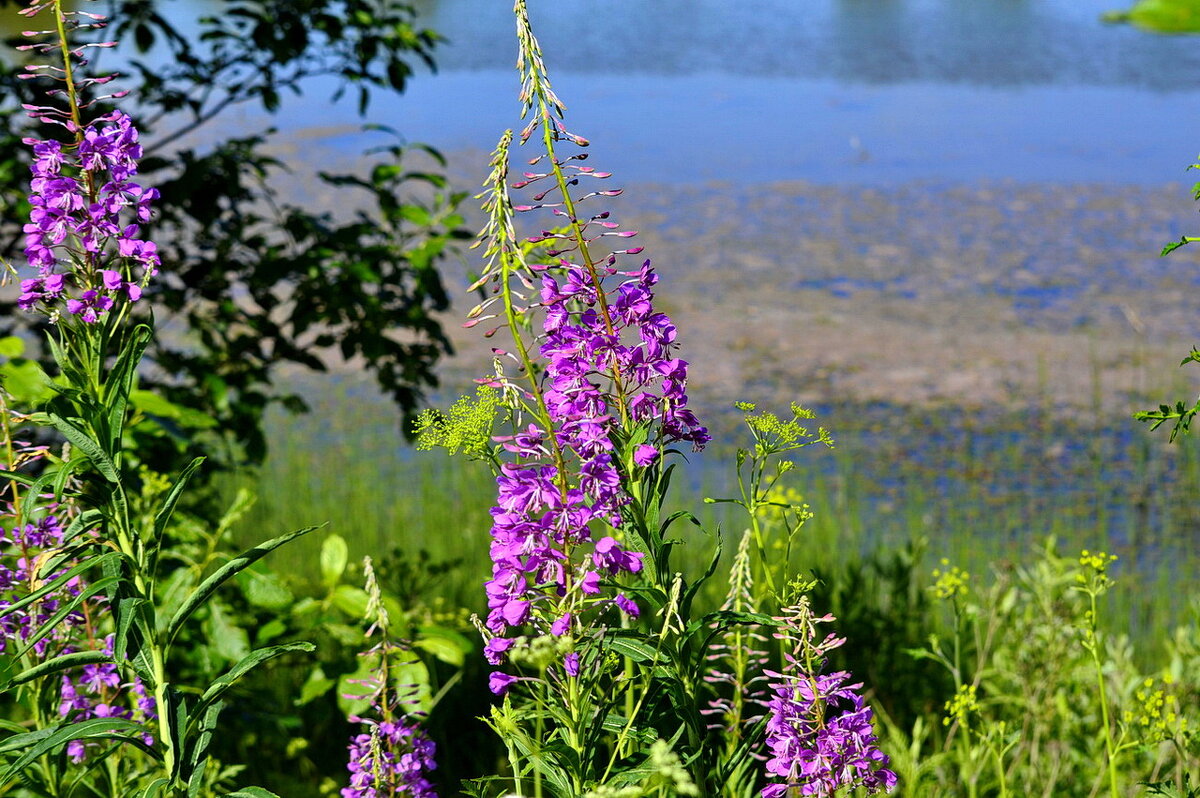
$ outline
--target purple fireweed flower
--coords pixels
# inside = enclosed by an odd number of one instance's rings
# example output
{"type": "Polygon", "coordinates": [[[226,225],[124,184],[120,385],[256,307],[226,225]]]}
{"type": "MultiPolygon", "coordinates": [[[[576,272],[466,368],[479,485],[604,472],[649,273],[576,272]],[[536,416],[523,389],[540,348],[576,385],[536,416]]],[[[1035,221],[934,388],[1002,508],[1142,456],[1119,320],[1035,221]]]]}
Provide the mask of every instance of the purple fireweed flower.
{"type": "Polygon", "coordinates": [[[64,148],[60,142],[25,139],[34,152],[30,190],[31,214],[24,227],[26,259],[39,275],[23,282],[18,304],[23,310],[43,312],[56,319],[60,307],[87,324],[98,322],[118,301],[138,302],[147,279],[157,273],[160,262],[155,244],[139,238],[140,224],[150,220],[152,203],[159,197],[159,191],[132,183],[142,151],[131,117],[117,111],[88,125],[80,132],[77,145],[64,148]]]}
{"type": "Polygon", "coordinates": [[[388,675],[388,665],[394,652],[405,650],[405,646],[387,640],[388,615],[382,608],[378,585],[369,558],[365,562],[367,592],[377,609],[368,611],[373,621],[368,636],[378,628],[384,639],[359,656],[376,659],[370,677],[353,682],[366,688],[365,694],[353,697],[369,698],[369,707],[364,716],[351,715],[348,720],[361,726],[361,730],[351,738],[347,768],[350,774],[349,785],[341,790],[342,798],[389,798],[393,796],[412,796],[416,798],[436,798],[437,793],[426,775],[436,769],[436,746],[418,726],[421,713],[409,712],[404,708],[414,702],[410,691],[417,686],[410,684],[398,691],[388,675]]]}
{"type": "MultiPolygon", "coordinates": [[[[5,530],[0,527],[0,609],[7,608],[40,585],[53,580],[67,571],[73,563],[66,564],[54,573],[37,572],[37,564],[45,561],[45,554],[59,548],[65,530],[59,515],[50,514],[22,527],[5,530]]],[[[41,600],[19,610],[6,612],[0,619],[0,653],[15,653],[25,647],[34,636],[34,632],[52,617],[65,602],[80,593],[79,579],[72,579],[41,600]]],[[[71,612],[49,634],[33,643],[33,652],[40,658],[63,652],[72,646],[76,628],[84,624],[84,616],[78,612],[71,612]]]]}
{"type": "Polygon", "coordinates": [[[498,671],[489,674],[489,688],[492,693],[496,695],[504,695],[512,685],[518,681],[518,678],[498,671]]]}
{"type": "MultiPolygon", "coordinates": [[[[543,230],[528,243],[548,242],[551,262],[530,266],[519,274],[497,268],[486,278],[521,282],[512,295],[534,304],[520,310],[534,320],[535,339],[520,350],[537,382],[526,385],[495,378],[517,402],[538,408],[532,424],[522,417],[523,430],[496,440],[512,459],[500,468],[491,534],[492,575],[485,585],[488,604],[484,635],[493,639],[564,637],[591,628],[595,616],[615,611],[636,618],[640,607],[618,588],[622,579],[644,570],[643,554],[628,549],[628,506],[633,499],[623,481],[626,468],[654,469],[664,448],[684,441],[698,450],[710,440],[707,431],[687,408],[687,362],[676,358],[677,332],[669,317],[655,309],[653,289],[659,279],[647,261],[631,272],[618,269],[619,258],[641,252],[637,246],[597,256],[588,246],[604,237],[630,238],[606,213],[573,218],[567,204],[545,198],[578,183],[581,176],[603,179],[610,175],[559,157],[551,150],[545,154],[559,165],[553,172],[526,173],[515,189],[567,172],[566,182],[535,195],[531,205],[512,205],[503,184],[507,160],[507,138],[494,161],[495,196],[485,206],[495,217],[485,234],[491,254],[514,251],[511,221],[501,209],[523,212],[548,207],[571,228],[568,232],[543,230]],[[637,448],[626,451],[633,426],[640,426],[637,448]]],[[[489,683],[496,694],[508,690],[516,679],[497,670],[489,683]]],[[[495,665],[509,657],[508,646],[489,644],[486,657],[495,665]]],[[[555,124],[551,137],[586,146],[586,141],[555,124]]],[[[576,198],[578,203],[595,196],[615,196],[621,192],[600,190],[576,198]]],[[[569,678],[579,665],[564,663],[569,678]]]]}
{"type": "Polygon", "coordinates": [[[641,467],[645,467],[654,463],[659,458],[659,453],[657,448],[648,444],[643,444],[636,447],[633,457],[635,464],[641,467]]]}
{"type": "Polygon", "coordinates": [[[415,798],[437,798],[437,791],[425,775],[436,769],[436,745],[413,723],[406,719],[395,721],[381,721],[353,716],[351,720],[362,724],[366,731],[355,736],[349,746],[349,760],[350,784],[339,792],[343,798],[390,798],[394,796],[411,796],[415,798]]]}
{"type": "MultiPolygon", "coordinates": [[[[143,682],[136,675],[131,682],[122,682],[116,664],[110,662],[85,666],[76,673],[63,675],[60,686],[58,712],[63,719],[75,722],[96,718],[116,717],[147,725],[157,718],[155,699],[147,691],[143,682]]],[[[76,740],[69,744],[67,750],[69,757],[76,763],[83,761],[95,745],[76,740]]],[[[103,652],[111,657],[113,653],[113,635],[108,635],[103,642],[103,652]]],[[[154,736],[147,731],[140,736],[147,745],[153,744],[154,736]]]]}
{"type": "Polygon", "coordinates": [[[785,610],[786,631],[776,636],[794,642],[793,652],[785,654],[785,672],[764,671],[771,680],[767,706],[766,744],[770,755],[764,767],[768,775],[777,779],[762,789],[762,798],[777,798],[789,794],[831,796],[843,788],[863,787],[870,794],[892,791],[898,777],[886,767],[889,758],[879,749],[872,725],[873,712],[859,693],[862,683],[851,684],[849,672],[821,673],[827,652],[845,643],[844,639],[828,634],[821,643],[816,641],[816,624],[833,620],[832,616],[814,617],[806,596],[796,605],[785,610]]]}

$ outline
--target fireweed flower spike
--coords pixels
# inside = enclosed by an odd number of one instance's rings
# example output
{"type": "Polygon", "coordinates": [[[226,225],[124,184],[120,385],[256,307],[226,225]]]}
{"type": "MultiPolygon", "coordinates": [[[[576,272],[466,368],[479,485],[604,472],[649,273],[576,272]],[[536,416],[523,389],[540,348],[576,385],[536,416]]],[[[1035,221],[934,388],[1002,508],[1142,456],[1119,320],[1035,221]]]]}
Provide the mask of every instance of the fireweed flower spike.
{"type": "MultiPolygon", "coordinates": [[[[52,97],[67,97],[67,108],[25,105],[31,118],[65,128],[71,136],[68,141],[24,139],[33,151],[29,222],[25,226],[25,257],[37,275],[22,281],[18,304],[24,310],[42,313],[57,321],[65,314],[89,325],[100,321],[115,305],[139,301],[148,278],[156,274],[160,263],[154,243],[139,237],[140,225],[148,221],[159,191],[134,183],[142,153],[137,130],[129,116],[117,110],[85,123],[81,114],[96,102],[118,97],[121,93],[84,100],[83,93],[112,80],[113,76],[76,81],[72,68],[79,66],[86,47],[111,46],[111,42],[90,43],[73,49],[57,40],[57,31],[27,31],[34,43],[24,47],[46,56],[61,49],[61,65],[33,65],[20,76],[26,79],[49,78],[62,86],[49,92],[52,97]]],[[[65,32],[103,28],[103,16],[77,11],[65,11],[50,3],[34,3],[21,12],[30,17],[47,8],[61,15],[65,32]]]]}
{"type": "MultiPolygon", "coordinates": [[[[620,259],[641,252],[640,246],[598,254],[600,245],[633,237],[604,212],[581,216],[578,205],[591,197],[619,195],[619,190],[601,190],[574,197],[569,190],[586,179],[605,179],[610,175],[581,164],[588,154],[559,155],[559,144],[587,145],[561,124],[562,105],[550,89],[536,41],[518,2],[522,99],[532,120],[520,137],[524,143],[541,124],[544,153],[532,159],[529,165],[545,164],[541,171],[527,171],[511,188],[535,190],[530,204],[512,205],[508,185],[509,133],[499,143],[484,194],[489,221],[481,237],[488,263],[476,287],[493,286],[493,297],[472,310],[468,326],[499,317],[513,336],[514,352],[497,352],[497,361],[514,360],[522,373],[520,382],[500,375],[507,396],[514,397],[520,432],[498,440],[513,459],[501,465],[491,533],[492,578],[485,584],[489,611],[484,625],[493,636],[484,652],[497,666],[507,658],[513,635],[563,637],[579,627],[585,610],[611,607],[636,618],[638,605],[624,593],[609,594],[602,583],[643,570],[643,554],[625,548],[622,510],[630,499],[622,482],[622,443],[636,426],[646,434],[625,467],[646,467],[655,461],[662,446],[685,441],[700,449],[710,437],[687,406],[687,362],[675,357],[677,331],[669,317],[655,309],[653,288],[659,279],[648,261],[622,270],[620,259]],[[564,227],[540,232],[523,242],[517,241],[512,214],[549,208],[564,227]],[[541,248],[546,263],[526,264],[523,250],[541,248]],[[488,312],[498,302],[503,311],[488,312]]],[[[514,682],[498,674],[491,680],[494,692],[506,691],[514,682]]]]}
{"type": "Polygon", "coordinates": [[[348,720],[361,726],[361,731],[350,740],[348,766],[350,785],[340,791],[342,798],[380,798],[395,796],[410,796],[414,798],[437,798],[436,790],[426,775],[437,768],[435,744],[419,726],[419,713],[406,712],[409,701],[396,686],[390,672],[391,659],[406,649],[388,638],[390,621],[371,560],[368,556],[364,562],[368,603],[365,616],[373,622],[367,633],[368,637],[377,631],[381,641],[360,656],[376,662],[373,675],[359,684],[366,689],[365,697],[369,697],[370,705],[364,716],[352,715],[348,720]]]}
{"type": "Polygon", "coordinates": [[[842,645],[846,640],[830,633],[818,642],[818,624],[834,621],[832,615],[815,616],[805,594],[782,612],[783,631],[775,635],[793,646],[785,655],[785,673],[765,671],[771,679],[766,741],[770,756],[764,769],[774,781],[761,790],[763,798],[780,798],[787,795],[833,796],[841,789],[864,788],[868,794],[891,791],[896,785],[896,774],[886,769],[888,758],[878,747],[872,724],[873,712],[858,692],[862,683],[852,684],[849,672],[821,673],[828,652],[842,645]]]}

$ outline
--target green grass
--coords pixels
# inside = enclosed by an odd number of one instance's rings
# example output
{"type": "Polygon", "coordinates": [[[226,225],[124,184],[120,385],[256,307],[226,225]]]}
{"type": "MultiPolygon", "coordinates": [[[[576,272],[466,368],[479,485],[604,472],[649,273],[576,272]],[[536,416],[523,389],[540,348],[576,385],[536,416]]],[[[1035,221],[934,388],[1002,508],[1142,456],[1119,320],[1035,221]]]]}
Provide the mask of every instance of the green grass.
{"type": "MultiPolygon", "coordinates": [[[[1192,591],[1178,589],[1195,567],[1200,461],[1194,440],[1167,447],[1166,438],[1126,419],[1113,419],[1105,426],[1071,425],[1036,412],[984,417],[930,410],[875,407],[843,409],[820,419],[833,429],[839,445],[833,451],[810,449],[800,454],[789,483],[804,495],[816,514],[806,527],[792,567],[829,573],[874,551],[924,541],[926,575],[943,556],[982,578],[995,563],[1032,561],[1051,535],[1067,555],[1084,548],[1105,549],[1122,557],[1108,615],[1115,628],[1153,637],[1178,622],[1187,610],[1192,591]]],[[[314,409],[308,417],[270,416],[271,457],[257,478],[242,476],[258,490],[259,502],[238,528],[244,543],[289,529],[321,522],[350,542],[352,557],[379,556],[398,548],[413,555],[424,549],[433,560],[462,560],[434,589],[446,600],[478,610],[489,569],[487,550],[494,486],[486,467],[437,452],[415,452],[404,442],[393,407],[373,393],[345,383],[309,396],[314,409]]],[[[675,484],[676,509],[692,509],[708,534],[681,522],[675,534],[689,539],[677,564],[696,574],[710,555],[717,528],[725,531],[727,554],[746,523],[734,507],[701,503],[702,496],[731,496],[734,489],[730,444],[743,441],[721,432],[724,445],[691,457],[675,484]]],[[[301,581],[315,581],[320,534],[274,554],[273,566],[301,581]]],[[[712,584],[708,600],[718,602],[723,586],[712,584]]]]}

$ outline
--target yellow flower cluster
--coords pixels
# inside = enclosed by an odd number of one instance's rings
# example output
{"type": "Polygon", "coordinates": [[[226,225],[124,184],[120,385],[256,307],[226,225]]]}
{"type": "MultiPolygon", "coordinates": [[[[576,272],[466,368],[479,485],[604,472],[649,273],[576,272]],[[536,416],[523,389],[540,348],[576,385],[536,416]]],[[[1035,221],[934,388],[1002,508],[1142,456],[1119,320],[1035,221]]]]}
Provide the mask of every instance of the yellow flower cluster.
{"type": "Polygon", "coordinates": [[[965,728],[969,726],[968,720],[971,713],[978,713],[980,708],[977,699],[977,690],[975,685],[961,685],[957,690],[955,696],[944,704],[947,715],[943,720],[943,724],[948,726],[956,722],[965,728]]]}
{"type": "Polygon", "coordinates": [[[935,581],[930,590],[937,599],[944,600],[966,595],[971,574],[955,566],[950,566],[948,558],[941,558],[940,563],[942,567],[933,570],[932,575],[935,581]]]}
{"type": "Polygon", "coordinates": [[[1083,549],[1079,561],[1080,565],[1087,569],[1090,569],[1099,574],[1104,574],[1111,563],[1117,561],[1118,557],[1115,555],[1110,555],[1103,551],[1093,553],[1086,549],[1083,549]]]}
{"type": "Polygon", "coordinates": [[[1164,677],[1163,686],[1155,688],[1155,679],[1147,678],[1135,693],[1138,706],[1136,711],[1128,710],[1124,714],[1125,722],[1139,732],[1144,743],[1153,744],[1187,735],[1187,718],[1180,716],[1177,698],[1164,688],[1169,687],[1174,680],[1169,674],[1164,677]]]}

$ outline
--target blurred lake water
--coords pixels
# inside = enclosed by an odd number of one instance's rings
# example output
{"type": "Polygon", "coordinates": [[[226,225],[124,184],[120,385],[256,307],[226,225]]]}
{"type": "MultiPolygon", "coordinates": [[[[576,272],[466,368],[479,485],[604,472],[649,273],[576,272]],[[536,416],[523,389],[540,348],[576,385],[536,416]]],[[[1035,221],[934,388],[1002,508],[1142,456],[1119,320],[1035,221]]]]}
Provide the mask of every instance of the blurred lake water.
{"type": "MultiPolygon", "coordinates": [[[[760,0],[734,4],[709,0],[601,4],[582,0],[529,3],[557,89],[570,108],[568,122],[595,142],[597,157],[629,179],[663,182],[808,180],[822,182],[874,183],[926,179],[951,181],[1006,178],[1024,181],[1144,183],[1184,180],[1183,169],[1200,147],[1200,54],[1193,37],[1151,35],[1127,26],[1104,24],[1099,15],[1125,0],[760,0]]],[[[438,53],[439,75],[414,81],[408,93],[380,116],[414,139],[432,141],[447,149],[491,147],[500,129],[514,125],[513,87],[515,47],[508,2],[440,0],[419,3],[425,21],[451,41],[438,53]]]]}

